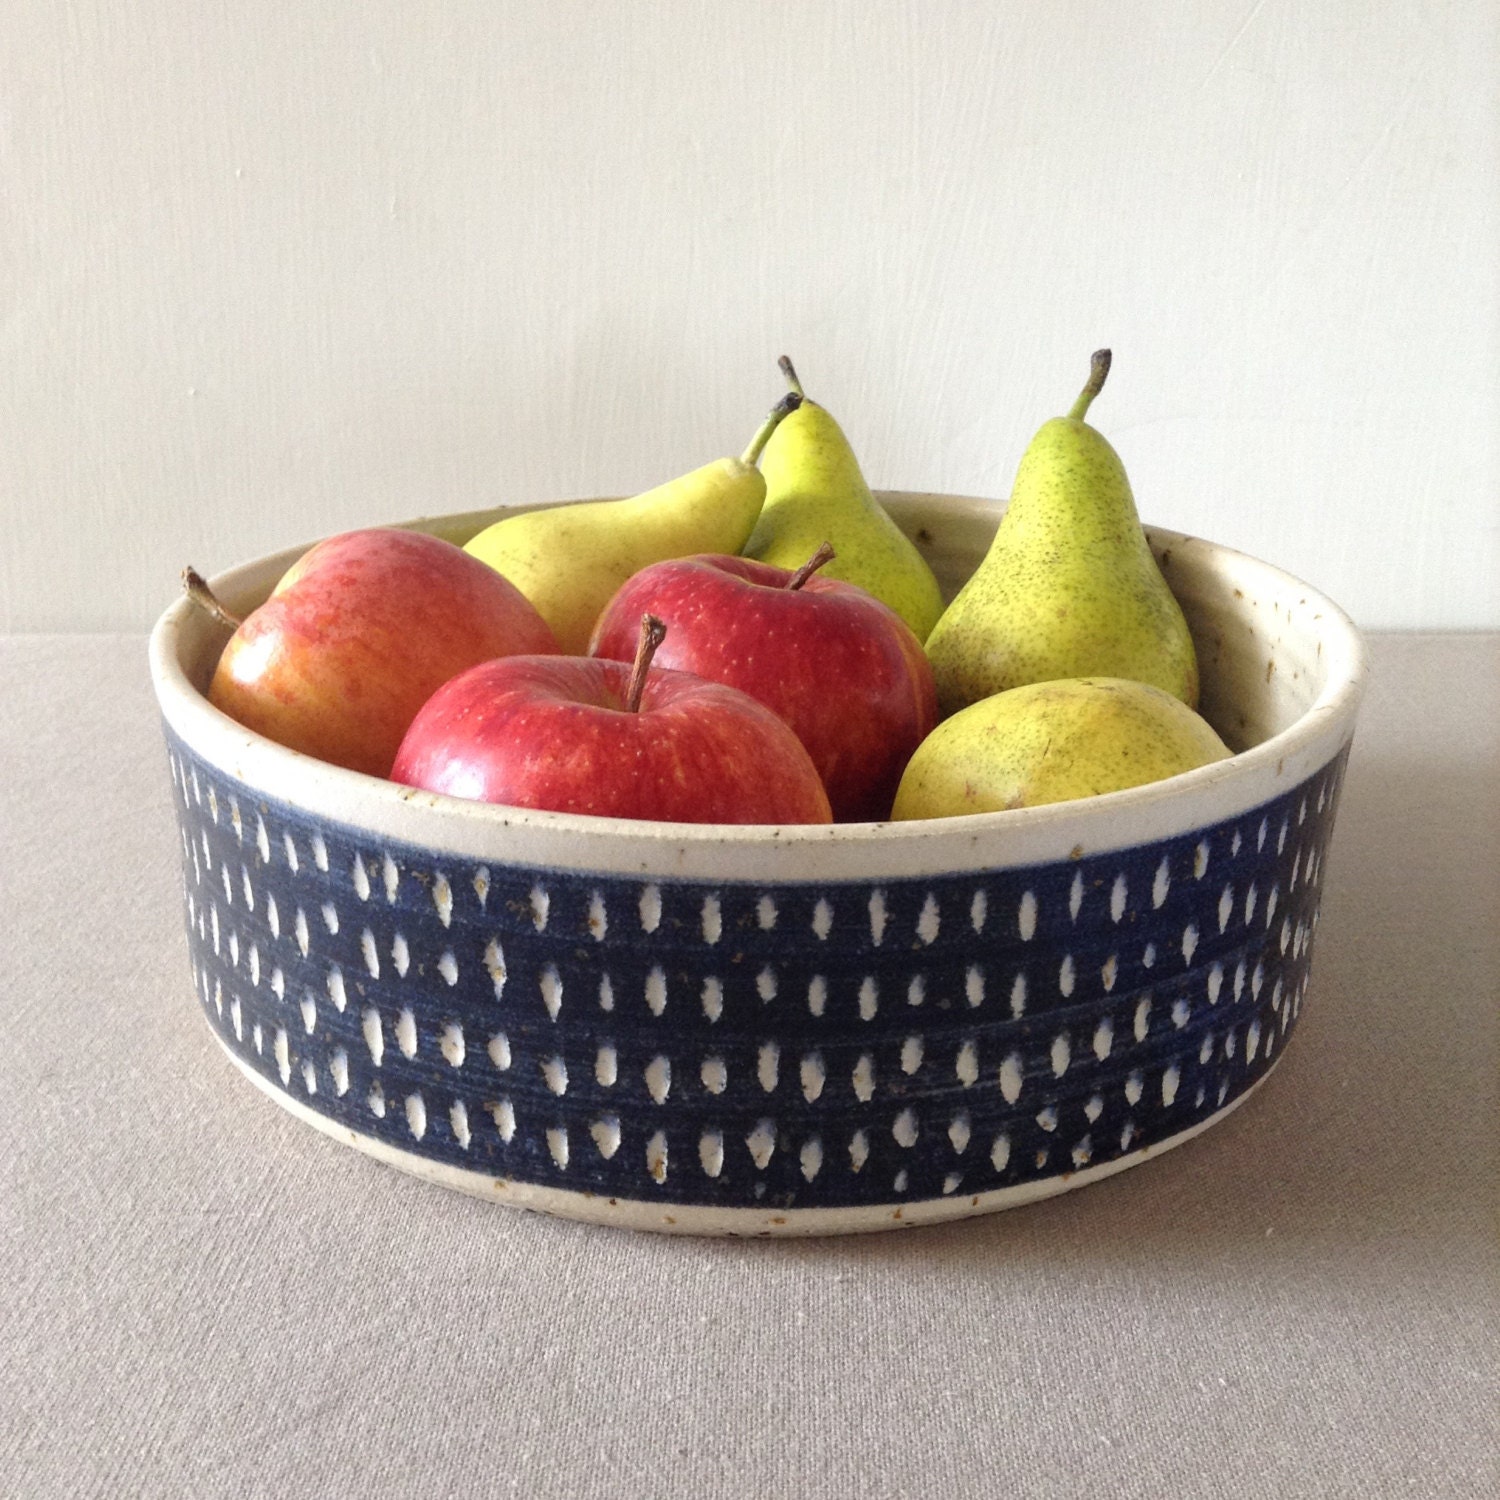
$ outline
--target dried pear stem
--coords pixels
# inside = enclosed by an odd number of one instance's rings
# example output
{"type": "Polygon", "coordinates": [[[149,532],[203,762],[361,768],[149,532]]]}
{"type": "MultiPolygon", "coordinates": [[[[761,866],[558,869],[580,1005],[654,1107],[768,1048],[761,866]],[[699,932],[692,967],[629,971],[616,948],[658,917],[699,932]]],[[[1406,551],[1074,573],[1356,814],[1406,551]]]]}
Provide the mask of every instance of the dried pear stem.
{"type": "Polygon", "coordinates": [[[773,408],[765,421],[757,431],[741,457],[741,461],[751,467],[757,463],[766,444],[780,422],[802,404],[803,397],[798,392],[789,392],[773,408]]]}
{"type": "Polygon", "coordinates": [[[1103,388],[1111,366],[1112,357],[1110,349],[1102,349],[1093,353],[1091,361],[1091,373],[1088,381],[1068,414],[1069,419],[1082,421],[1088,409],[1094,399],[1103,388]]]}

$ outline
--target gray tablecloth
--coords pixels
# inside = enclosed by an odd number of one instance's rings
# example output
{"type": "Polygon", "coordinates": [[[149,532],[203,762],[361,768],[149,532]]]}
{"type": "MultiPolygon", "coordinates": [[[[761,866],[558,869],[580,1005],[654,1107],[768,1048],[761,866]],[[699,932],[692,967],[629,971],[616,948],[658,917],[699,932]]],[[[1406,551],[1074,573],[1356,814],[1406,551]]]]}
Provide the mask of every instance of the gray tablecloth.
{"type": "Polygon", "coordinates": [[[846,1240],[758,1243],[660,1239],[531,1217],[426,1186],[340,1147],[283,1114],[234,1072],[198,1015],[188,976],[169,785],[140,637],[21,637],[1,640],[0,1020],[6,1126],[0,1160],[0,1495],[654,1497],[1491,1497],[1500,1493],[1500,1244],[1497,1240],[1497,1018],[1500,1014],[1500,636],[1390,636],[1374,640],[1375,668],[1336,832],[1307,1008],[1286,1059],[1248,1105],[1193,1144],[1084,1192],[957,1226],[846,1240]]]}

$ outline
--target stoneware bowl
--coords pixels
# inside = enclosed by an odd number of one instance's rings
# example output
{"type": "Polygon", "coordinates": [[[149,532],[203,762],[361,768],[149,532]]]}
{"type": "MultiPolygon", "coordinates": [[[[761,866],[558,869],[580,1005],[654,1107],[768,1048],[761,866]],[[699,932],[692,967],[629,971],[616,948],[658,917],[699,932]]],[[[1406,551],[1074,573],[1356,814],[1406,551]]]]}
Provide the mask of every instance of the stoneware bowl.
{"type": "MultiPolygon", "coordinates": [[[[1238,754],[1168,781],[1083,802],[921,823],[749,829],[645,823],[526,812],[431,795],[326,765],[242,730],[203,697],[225,631],[183,601],[165,611],[150,642],[181,836],[187,936],[197,1002],[236,1069],[297,1118],[396,1167],[496,1201],[630,1228],[755,1235],[843,1232],[921,1224],[1010,1207],[1101,1179],[1190,1139],[1246,1099],[1282,1055],[1304,1004],[1330,834],[1365,670],[1363,645],[1343,612],[1304,584],[1264,563],[1194,538],[1152,531],[1152,542],[1198,643],[1205,713],[1238,754]]],[[[995,501],[887,493],[882,498],[952,592],[981,557],[1001,513],[995,501]]],[[[213,580],[229,607],[243,613],[265,597],[295,551],[240,567],[213,580]]],[[[461,542],[494,512],[413,523],[461,542]]]]}

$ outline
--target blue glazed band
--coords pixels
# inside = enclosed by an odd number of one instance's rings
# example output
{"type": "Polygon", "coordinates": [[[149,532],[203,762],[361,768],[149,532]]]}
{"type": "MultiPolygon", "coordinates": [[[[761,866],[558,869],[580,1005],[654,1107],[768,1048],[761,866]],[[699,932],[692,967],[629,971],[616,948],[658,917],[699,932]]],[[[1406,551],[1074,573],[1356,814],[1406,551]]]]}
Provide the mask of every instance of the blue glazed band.
{"type": "Polygon", "coordinates": [[[333,1122],[415,1156],[516,1182],[625,1200],[764,1209],[898,1204],[995,1190],[1101,1165],[1187,1131],[1253,1087],[1285,1045],[1302,1007],[1344,755],[1264,807],[1174,841],[1050,864],[942,878],[842,884],[697,884],[459,861],[371,836],[246,793],[168,732],[168,755],[181,834],[188,940],[197,995],[211,1026],[233,1055],[272,1085],[333,1122]]]}

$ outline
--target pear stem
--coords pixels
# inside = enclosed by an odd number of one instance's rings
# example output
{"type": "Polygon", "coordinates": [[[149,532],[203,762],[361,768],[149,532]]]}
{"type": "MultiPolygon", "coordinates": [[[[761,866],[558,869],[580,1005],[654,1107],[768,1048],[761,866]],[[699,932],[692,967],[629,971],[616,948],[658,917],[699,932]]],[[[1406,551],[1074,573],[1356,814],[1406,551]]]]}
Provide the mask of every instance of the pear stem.
{"type": "Polygon", "coordinates": [[[800,406],[803,398],[796,392],[790,392],[775,405],[741,456],[741,462],[751,467],[757,463],[766,444],[781,421],[800,406]]]}
{"type": "Polygon", "coordinates": [[[811,557],[792,573],[784,586],[789,590],[799,590],[817,570],[836,556],[833,546],[826,539],[819,546],[811,557]]]}
{"type": "Polygon", "coordinates": [[[778,366],[786,379],[792,392],[801,397],[805,397],[805,392],[790,358],[783,354],[778,361],[778,366]]]}
{"type": "Polygon", "coordinates": [[[1091,373],[1088,381],[1068,414],[1069,419],[1082,421],[1093,400],[1103,388],[1110,369],[1112,356],[1110,349],[1102,349],[1093,353],[1091,361],[1091,373]]]}
{"type": "Polygon", "coordinates": [[[639,709],[652,659],[667,633],[665,624],[657,617],[645,613],[642,617],[638,646],[627,688],[623,708],[626,713],[637,713],[639,709]]]}
{"type": "Polygon", "coordinates": [[[207,582],[191,565],[182,568],[181,579],[184,591],[193,602],[222,624],[233,630],[238,629],[242,622],[240,618],[228,611],[213,592],[207,582]]]}

